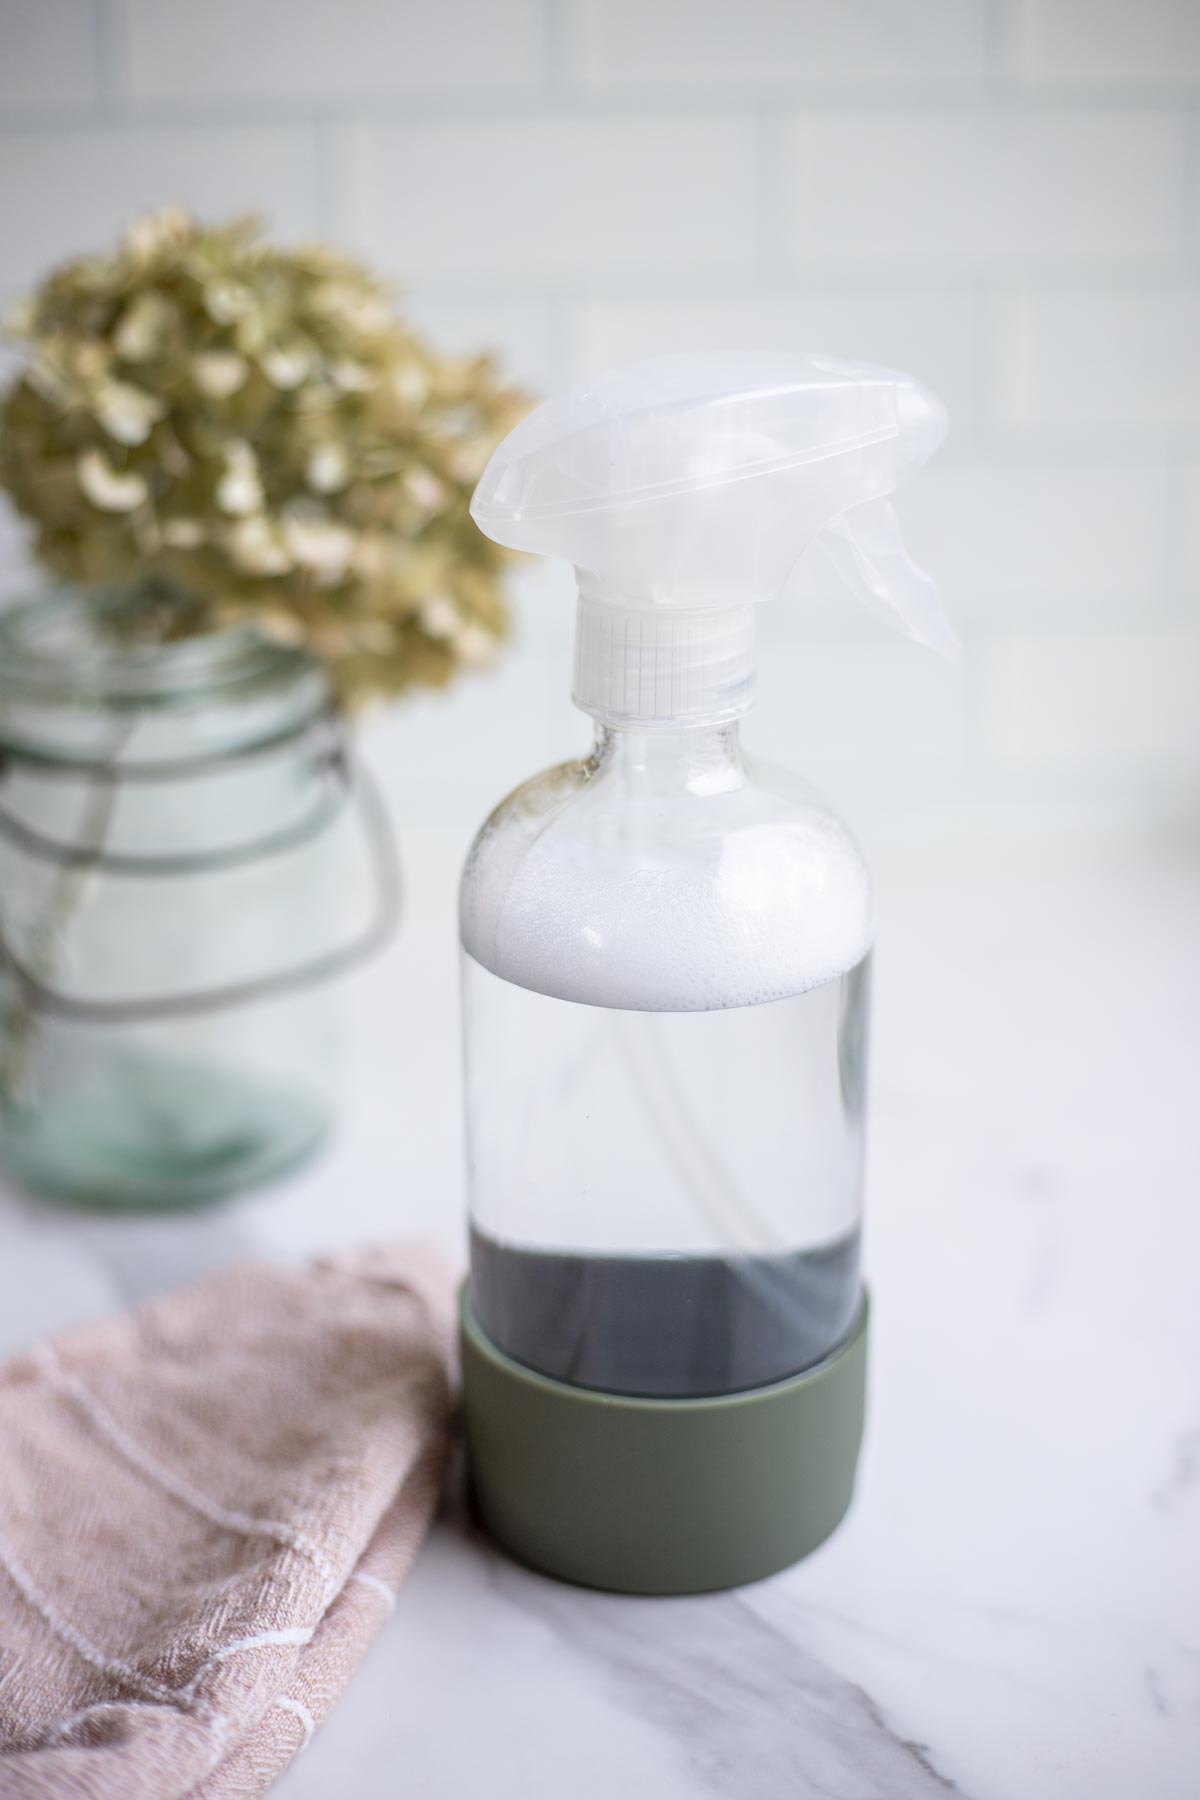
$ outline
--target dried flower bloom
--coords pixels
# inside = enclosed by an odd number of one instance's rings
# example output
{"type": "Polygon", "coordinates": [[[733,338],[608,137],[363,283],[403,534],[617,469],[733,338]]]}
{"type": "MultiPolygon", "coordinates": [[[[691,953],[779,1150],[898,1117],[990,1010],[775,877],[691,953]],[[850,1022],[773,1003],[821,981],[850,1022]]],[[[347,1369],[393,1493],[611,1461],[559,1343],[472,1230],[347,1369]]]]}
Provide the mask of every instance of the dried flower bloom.
{"type": "Polygon", "coordinates": [[[343,357],[331,366],[330,373],[335,386],[343,392],[349,394],[367,393],[375,386],[375,377],[371,369],[362,362],[350,357],[343,357]]]}
{"type": "Polygon", "coordinates": [[[288,391],[299,387],[309,374],[311,361],[307,352],[301,345],[288,348],[279,348],[265,352],[260,359],[260,364],[266,377],[275,387],[288,391]]]}
{"type": "Polygon", "coordinates": [[[226,325],[232,324],[253,307],[253,297],[250,291],[239,282],[228,279],[214,281],[204,289],[203,297],[205,309],[214,323],[226,325]]]}
{"type": "Polygon", "coordinates": [[[253,451],[247,443],[235,439],[224,447],[224,469],[216,485],[215,496],[217,505],[222,512],[236,516],[242,516],[257,512],[261,508],[264,498],[257,462],[253,451]]]}
{"type": "Polygon", "coordinates": [[[466,509],[477,468],[525,409],[524,397],[501,384],[488,358],[442,358],[395,317],[387,290],[356,263],[320,246],[287,252],[264,242],[252,220],[206,230],[170,207],[135,223],[112,255],[66,264],[8,318],[9,331],[29,346],[27,366],[0,399],[0,481],[34,528],[44,564],[67,580],[165,584],[188,598],[191,629],[251,617],[275,639],[309,646],[328,660],[339,696],[348,704],[450,679],[458,669],[489,662],[508,622],[499,577],[507,554],[477,532],[466,509]]]}
{"type": "Polygon", "coordinates": [[[166,407],[160,399],[126,382],[111,380],[102,385],[95,401],[96,417],[110,437],[123,445],[139,445],[146,441],[153,426],[165,415],[166,407]]]}
{"type": "Polygon", "coordinates": [[[122,247],[127,258],[133,262],[148,262],[183,241],[192,229],[190,216],[184,207],[170,205],[137,219],[127,230],[122,247]]]}
{"type": "Polygon", "coordinates": [[[90,504],[106,512],[126,513],[143,504],[149,496],[148,486],[142,475],[135,471],[122,473],[114,469],[100,449],[92,448],[83,452],[78,459],[77,470],[80,490],[90,504]]]}
{"type": "Polygon", "coordinates": [[[284,574],[294,567],[294,559],[284,544],[281,531],[271,525],[260,513],[238,520],[228,531],[229,551],[237,568],[247,575],[270,576],[284,574]]]}
{"type": "Polygon", "coordinates": [[[496,647],[495,638],[475,623],[467,623],[457,632],[455,640],[461,660],[469,667],[486,667],[494,659],[496,647]]]}
{"type": "MultiPolygon", "coordinates": [[[[161,353],[176,318],[172,305],[155,289],[146,289],[137,294],[118,315],[113,332],[113,344],[117,355],[125,361],[137,363],[150,360],[161,353]]],[[[17,335],[31,337],[36,330],[36,300],[32,300],[35,310],[26,326],[17,335]]]]}
{"type": "Polygon", "coordinates": [[[344,487],[351,477],[351,468],[344,446],[335,441],[316,445],[310,455],[306,468],[307,485],[316,493],[333,493],[344,487]]]}
{"type": "Polygon", "coordinates": [[[335,585],[345,575],[353,553],[355,540],[353,532],[344,526],[326,520],[291,517],[284,520],[282,531],[284,544],[297,566],[311,571],[322,585],[335,585]]]}
{"type": "Polygon", "coordinates": [[[249,363],[239,352],[230,350],[211,350],[198,353],[192,360],[191,371],[197,386],[204,395],[211,399],[222,400],[237,392],[244,384],[249,374],[249,363]]]}
{"type": "Polygon", "coordinates": [[[428,396],[428,385],[423,372],[416,364],[406,364],[396,371],[393,378],[393,387],[397,399],[407,406],[415,410],[420,408],[425,402],[428,396]]]}
{"type": "Polygon", "coordinates": [[[423,512],[436,512],[445,502],[446,490],[442,481],[427,468],[417,466],[408,471],[404,479],[404,486],[413,503],[423,512]]]}
{"type": "Polygon", "coordinates": [[[462,623],[461,615],[450,599],[444,593],[437,593],[426,599],[419,608],[419,618],[424,629],[434,638],[443,639],[453,638],[462,623]]]}
{"type": "Polygon", "coordinates": [[[16,337],[28,335],[33,327],[36,314],[36,303],[32,295],[22,295],[12,302],[0,317],[0,328],[8,335],[16,337]]]}

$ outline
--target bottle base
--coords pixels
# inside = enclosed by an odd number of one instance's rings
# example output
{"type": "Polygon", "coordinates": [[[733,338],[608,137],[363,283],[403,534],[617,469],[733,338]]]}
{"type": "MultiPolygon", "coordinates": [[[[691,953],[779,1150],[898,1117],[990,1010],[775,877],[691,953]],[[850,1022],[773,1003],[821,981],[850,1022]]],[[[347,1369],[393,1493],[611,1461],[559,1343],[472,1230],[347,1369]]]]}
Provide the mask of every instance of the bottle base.
{"type": "Polygon", "coordinates": [[[524,1563],[563,1580],[612,1592],[675,1595],[736,1587],[778,1572],[812,1552],[834,1532],[851,1502],[864,1418],[868,1322],[866,1297],[850,1337],[824,1362],[785,1381],[733,1394],[691,1400],[635,1398],[586,1389],[542,1376],[505,1356],[480,1329],[464,1286],[460,1312],[464,1410],[473,1495],[484,1523],[502,1547],[524,1563]]]}

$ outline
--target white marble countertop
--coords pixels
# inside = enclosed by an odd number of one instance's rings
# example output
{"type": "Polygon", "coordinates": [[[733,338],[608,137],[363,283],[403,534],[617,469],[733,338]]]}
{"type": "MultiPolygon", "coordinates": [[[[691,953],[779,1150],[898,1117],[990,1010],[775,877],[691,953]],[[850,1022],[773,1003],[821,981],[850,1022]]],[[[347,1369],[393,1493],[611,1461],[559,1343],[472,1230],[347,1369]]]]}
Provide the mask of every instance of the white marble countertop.
{"type": "MultiPolygon", "coordinates": [[[[631,1600],[574,1591],[511,1566],[453,1510],[434,1530],[383,1634],[326,1726],[275,1789],[286,1800],[462,1799],[679,1800],[896,1800],[954,1793],[985,1800],[1197,1800],[1200,1771],[1200,863],[1125,856],[1073,865],[990,858],[893,859],[881,870],[867,1248],[875,1311],[868,1434],[855,1507],[835,1539],[796,1570],[739,1593],[676,1601],[631,1600]]],[[[393,953],[354,985],[358,1041],[346,1127],[329,1155],[286,1185],[208,1216],[114,1222],[80,1218],[0,1194],[0,1349],[266,1247],[285,1252],[424,1229],[458,1246],[462,1229],[452,885],[461,842],[429,835],[406,845],[413,882],[405,931],[393,953]]]]}

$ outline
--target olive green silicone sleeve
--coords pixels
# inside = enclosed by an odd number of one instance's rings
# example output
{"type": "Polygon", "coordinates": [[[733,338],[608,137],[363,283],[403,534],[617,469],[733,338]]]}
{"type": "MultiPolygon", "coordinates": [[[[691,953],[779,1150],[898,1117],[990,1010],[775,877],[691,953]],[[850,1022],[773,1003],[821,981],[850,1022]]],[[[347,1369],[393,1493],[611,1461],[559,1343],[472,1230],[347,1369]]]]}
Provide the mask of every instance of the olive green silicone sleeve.
{"type": "Polygon", "coordinates": [[[499,1543],[522,1561],[565,1580],[614,1591],[667,1595],[732,1587],[770,1575],[810,1553],[834,1531],[850,1504],[863,1425],[868,1320],[866,1299],[854,1333],[827,1361],[787,1381],[715,1398],[663,1400],[616,1396],[548,1379],[509,1359],[492,1344],[475,1322],[465,1290],[460,1307],[464,1405],[472,1488],[483,1520],[499,1543]]]}

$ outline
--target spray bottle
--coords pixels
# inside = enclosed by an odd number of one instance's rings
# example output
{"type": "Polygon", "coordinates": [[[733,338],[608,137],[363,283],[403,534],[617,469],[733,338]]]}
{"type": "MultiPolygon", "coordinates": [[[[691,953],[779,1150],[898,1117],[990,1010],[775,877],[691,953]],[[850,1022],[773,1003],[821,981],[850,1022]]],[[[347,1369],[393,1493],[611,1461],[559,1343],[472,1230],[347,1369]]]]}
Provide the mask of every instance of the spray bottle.
{"type": "Polygon", "coordinates": [[[908,375],[829,359],[753,356],[640,362],[542,405],[497,448],[471,506],[481,530],[504,545],[570,560],[579,578],[573,700],[597,722],[592,754],[533,777],[492,812],[471,848],[460,891],[472,1266],[461,1312],[465,1407],[474,1494],[491,1532],[520,1559],[569,1580],[624,1592],[677,1593],[733,1586],[792,1564],[831,1534],[850,1502],[863,1422],[868,1315],[859,1262],[872,901],[868,872],[848,829],[802,781],[751,765],[739,745],[739,721],[753,703],[755,603],[776,596],[803,550],[817,540],[864,598],[887,608],[909,635],[948,653],[955,645],[930,581],[905,554],[888,496],[945,435],[941,405],[908,375]]]}

